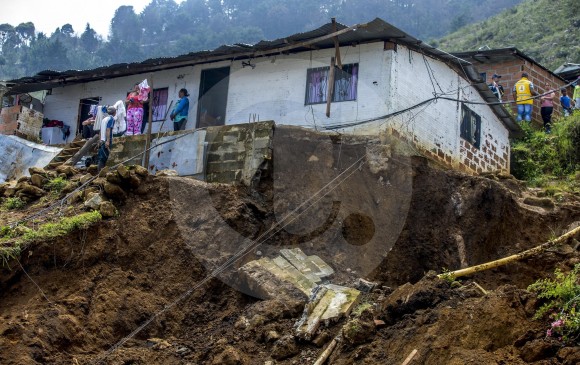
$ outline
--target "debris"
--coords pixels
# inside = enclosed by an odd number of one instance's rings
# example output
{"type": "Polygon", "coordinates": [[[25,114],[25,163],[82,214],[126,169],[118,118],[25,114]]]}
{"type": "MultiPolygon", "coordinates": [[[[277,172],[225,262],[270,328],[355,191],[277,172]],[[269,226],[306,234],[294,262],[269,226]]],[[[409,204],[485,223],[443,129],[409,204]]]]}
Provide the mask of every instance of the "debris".
{"type": "Polygon", "coordinates": [[[43,186],[48,180],[47,178],[39,174],[34,174],[30,176],[31,182],[31,184],[39,188],[42,188],[43,186]]]}
{"type": "Polygon", "coordinates": [[[274,342],[280,338],[280,336],[277,331],[271,330],[273,331],[268,331],[265,335],[265,342],[267,343],[274,342]]]}
{"type": "Polygon", "coordinates": [[[320,365],[324,364],[330,355],[331,355],[339,341],[340,341],[340,336],[336,336],[331,342],[318,358],[314,364],[315,365],[320,365]]]}
{"type": "Polygon", "coordinates": [[[93,193],[84,203],[84,206],[89,209],[93,210],[97,210],[100,206],[103,201],[104,201],[101,195],[97,193],[93,193]]]}
{"type": "Polygon", "coordinates": [[[416,354],[417,354],[418,350],[416,349],[414,349],[407,357],[401,365],[408,365],[413,359],[416,354]]]}
{"type": "Polygon", "coordinates": [[[286,335],[279,339],[274,345],[272,349],[271,356],[276,360],[283,360],[294,356],[300,352],[300,350],[297,345],[294,336],[290,335],[286,335]]]}
{"type": "Polygon", "coordinates": [[[345,342],[352,346],[356,346],[364,343],[370,341],[373,337],[375,333],[375,326],[373,322],[363,320],[362,318],[355,318],[350,320],[343,326],[342,330],[342,334],[345,342]]]}
{"type": "Polygon", "coordinates": [[[104,201],[99,204],[98,209],[101,214],[103,218],[109,218],[113,217],[117,215],[117,211],[115,207],[111,202],[107,201],[104,201]]]}
{"type": "Polygon", "coordinates": [[[374,322],[375,326],[377,329],[382,328],[386,326],[386,323],[382,320],[375,319],[374,322]]]}
{"type": "Polygon", "coordinates": [[[231,346],[227,346],[221,353],[214,358],[212,364],[217,365],[241,365],[245,363],[245,362],[239,352],[235,348],[231,346]]]}
{"type": "Polygon", "coordinates": [[[161,170],[156,173],[155,176],[178,176],[178,174],[176,170],[172,170],[169,169],[165,170],[161,170]]]}
{"type": "Polygon", "coordinates": [[[376,286],[377,284],[373,282],[371,282],[361,278],[360,278],[355,282],[354,287],[357,289],[362,292],[368,293],[372,291],[376,286]]]}
{"type": "Polygon", "coordinates": [[[128,197],[127,196],[123,189],[119,186],[115,184],[109,182],[105,182],[104,187],[105,192],[107,196],[113,199],[120,200],[124,200],[128,197]]]}

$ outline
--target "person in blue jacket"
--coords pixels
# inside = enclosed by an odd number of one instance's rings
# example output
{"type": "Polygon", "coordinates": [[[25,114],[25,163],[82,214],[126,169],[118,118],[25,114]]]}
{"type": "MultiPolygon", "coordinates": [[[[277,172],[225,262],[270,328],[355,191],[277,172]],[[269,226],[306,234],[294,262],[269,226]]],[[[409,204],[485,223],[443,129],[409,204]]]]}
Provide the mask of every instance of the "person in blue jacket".
{"type": "Polygon", "coordinates": [[[170,118],[173,122],[174,126],[174,131],[178,131],[184,129],[187,122],[189,107],[188,91],[183,87],[179,92],[179,100],[177,104],[171,113],[170,118]]]}

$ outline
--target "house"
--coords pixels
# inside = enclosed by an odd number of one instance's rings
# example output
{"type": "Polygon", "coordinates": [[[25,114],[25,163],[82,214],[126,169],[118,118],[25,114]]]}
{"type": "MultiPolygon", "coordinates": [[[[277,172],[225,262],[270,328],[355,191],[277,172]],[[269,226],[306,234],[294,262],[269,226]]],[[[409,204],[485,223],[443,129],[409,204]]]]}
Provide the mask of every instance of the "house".
{"type": "MultiPolygon", "coordinates": [[[[457,57],[471,62],[480,72],[483,79],[490,83],[493,74],[502,75],[500,84],[504,87],[505,93],[504,101],[513,101],[512,90],[515,84],[521,77],[522,72],[527,72],[530,80],[534,83],[538,91],[542,93],[546,91],[545,84],[548,83],[553,89],[559,89],[568,83],[564,78],[546,68],[533,59],[514,47],[507,48],[480,50],[476,51],[452,53],[457,57]]],[[[540,102],[536,101],[532,116],[532,120],[538,124],[543,125],[542,119],[540,113],[540,102]]],[[[557,115],[561,115],[562,109],[559,103],[555,103],[554,111],[557,115]]],[[[517,114],[517,107],[512,103],[512,111],[517,114]]]]}
{"type": "Polygon", "coordinates": [[[580,64],[574,63],[565,63],[556,69],[554,72],[556,74],[569,82],[572,82],[576,80],[580,77],[580,64]]]}
{"type": "Polygon", "coordinates": [[[413,144],[421,153],[450,166],[470,172],[509,170],[509,137],[519,134],[520,128],[503,106],[487,104],[497,101],[471,62],[432,47],[377,18],[371,22],[348,27],[333,21],[314,30],[271,41],[262,41],[254,45],[237,44],[171,58],[150,59],[139,63],[121,64],[80,71],[43,71],[34,76],[9,81],[10,95],[47,89],[43,114],[48,118],[61,120],[71,125],[73,135],[79,132],[79,126],[92,104],[110,104],[125,98],[131,86],[146,78],[153,90],[152,132],[172,130],[172,122],[164,121],[169,105],[177,99],[178,89],[187,88],[190,94],[190,116],[186,129],[204,128],[209,126],[232,125],[255,120],[272,120],[280,124],[351,133],[375,135],[387,131],[413,144]]]}

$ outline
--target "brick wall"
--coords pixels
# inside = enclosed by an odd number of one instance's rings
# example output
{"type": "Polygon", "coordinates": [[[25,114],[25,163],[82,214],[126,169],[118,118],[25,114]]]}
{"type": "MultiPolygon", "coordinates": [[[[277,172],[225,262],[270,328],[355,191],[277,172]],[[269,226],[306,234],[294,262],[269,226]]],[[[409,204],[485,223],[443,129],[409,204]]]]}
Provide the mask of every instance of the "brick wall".
{"type": "MultiPolygon", "coordinates": [[[[527,72],[537,91],[543,94],[547,89],[543,86],[547,83],[553,88],[559,89],[566,83],[553,74],[530,62],[524,59],[518,58],[517,59],[501,62],[477,65],[477,69],[481,72],[485,72],[487,78],[486,82],[491,84],[491,77],[494,73],[502,76],[499,83],[504,87],[505,93],[503,101],[513,101],[512,90],[514,85],[521,77],[522,72],[527,72]]],[[[540,108],[541,102],[538,100],[534,102],[532,118],[533,122],[539,125],[543,125],[540,113],[540,108]]],[[[562,111],[559,101],[561,94],[557,91],[555,101],[554,116],[561,115],[562,111]]],[[[517,114],[517,107],[513,103],[511,107],[514,113],[517,114]]]]}
{"type": "Polygon", "coordinates": [[[41,131],[43,119],[43,114],[23,106],[15,106],[4,108],[0,111],[0,134],[11,135],[18,135],[24,137],[28,137],[33,140],[37,140],[41,131]]]}

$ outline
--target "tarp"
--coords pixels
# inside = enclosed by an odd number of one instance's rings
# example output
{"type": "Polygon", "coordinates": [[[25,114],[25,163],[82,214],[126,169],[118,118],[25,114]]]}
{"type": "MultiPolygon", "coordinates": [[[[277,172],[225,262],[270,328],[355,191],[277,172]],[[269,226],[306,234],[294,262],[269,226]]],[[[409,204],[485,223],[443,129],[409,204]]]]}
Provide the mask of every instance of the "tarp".
{"type": "Polygon", "coordinates": [[[0,183],[16,179],[22,176],[29,176],[28,168],[33,167],[46,167],[54,157],[59,154],[62,148],[48,146],[28,141],[15,136],[0,135],[0,183]]]}

